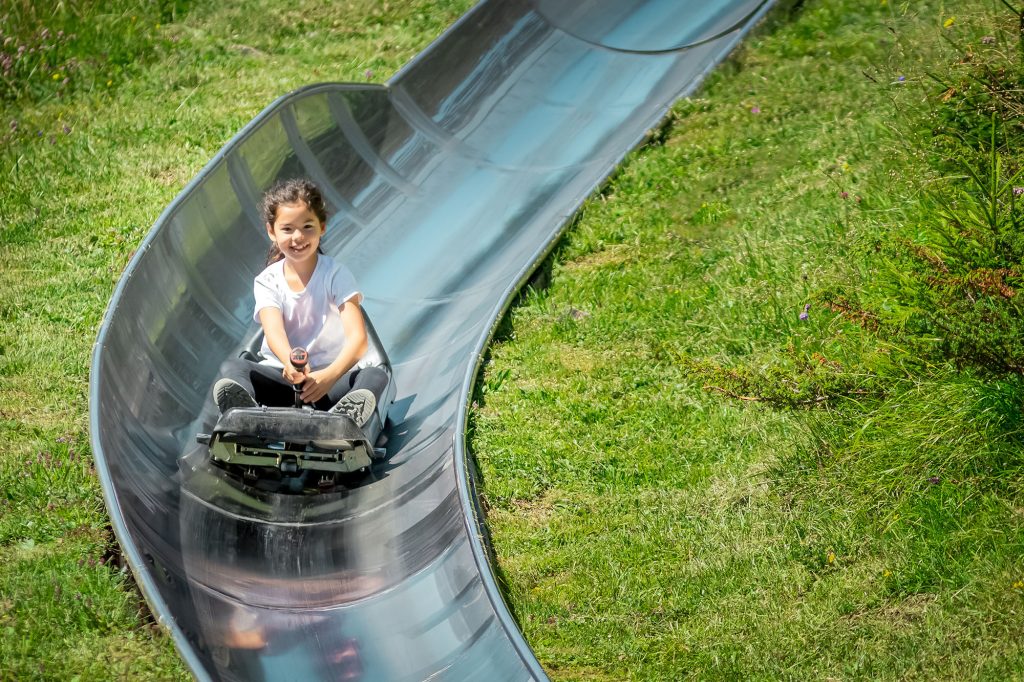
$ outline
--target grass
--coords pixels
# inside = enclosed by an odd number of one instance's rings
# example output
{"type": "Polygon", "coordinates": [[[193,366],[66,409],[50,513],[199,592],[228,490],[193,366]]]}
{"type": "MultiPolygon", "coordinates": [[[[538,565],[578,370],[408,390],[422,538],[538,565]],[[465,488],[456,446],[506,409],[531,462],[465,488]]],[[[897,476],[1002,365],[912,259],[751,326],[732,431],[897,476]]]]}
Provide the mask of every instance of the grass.
{"type": "MultiPolygon", "coordinates": [[[[1024,657],[1016,634],[1024,624],[1024,592],[1020,376],[1008,363],[990,362],[991,317],[968,318],[961,299],[988,300],[961,286],[954,301],[919,254],[943,253],[951,270],[962,254],[938,250],[953,237],[944,225],[967,225],[963,163],[982,164],[984,134],[955,145],[937,134],[955,125],[972,132],[989,119],[992,99],[982,100],[980,117],[959,104],[1001,75],[1011,86],[1019,68],[1018,20],[1002,2],[959,2],[954,16],[940,4],[850,1],[783,8],[695,98],[678,103],[660,143],[635,152],[601,193],[589,200],[548,264],[550,284],[526,292],[508,316],[482,376],[471,436],[489,509],[488,519],[508,597],[528,640],[553,679],[1021,679],[1024,657]],[[970,338],[949,321],[974,320],[970,338]]],[[[1000,145],[1008,176],[1022,165],[1019,145],[1000,145]]],[[[1005,275],[1019,286],[1016,261],[1005,275]]]]}
{"type": "MultiPolygon", "coordinates": [[[[975,363],[982,340],[949,345],[906,275],[913,245],[934,258],[935,189],[960,186],[941,157],[952,148],[928,144],[936,126],[981,125],[962,110],[943,109],[942,92],[971,92],[970,64],[1003,64],[1017,55],[1016,20],[999,1],[965,0],[951,18],[939,3],[837,0],[781,10],[696,97],[678,104],[661,142],[634,154],[605,189],[588,203],[549,264],[551,284],[525,293],[491,352],[474,415],[472,446],[483,473],[491,526],[509,598],[531,645],[555,679],[1020,679],[1023,593],[1019,376],[975,363]],[[936,123],[931,110],[954,111],[936,123]]],[[[119,274],[158,213],[236,131],[277,95],[315,80],[384,80],[466,9],[469,0],[446,2],[112,2],[59,3],[69,14],[47,15],[18,0],[0,12],[3,34],[53,46],[55,61],[25,61],[2,92],[0,335],[0,679],[172,679],[188,677],[165,634],[149,621],[112,542],[89,455],[86,396],[88,358],[102,312],[119,274]]]]}
{"type": "Polygon", "coordinates": [[[183,679],[189,677],[164,632],[152,623],[119,559],[108,525],[90,455],[87,432],[88,359],[106,303],[125,264],[161,210],[236,131],[276,97],[301,85],[326,80],[384,81],[468,8],[468,0],[405,3],[280,1],[167,3],[125,0],[105,3],[62,3],[49,15],[37,3],[15,2],[0,10],[0,31],[26,44],[50,43],[58,61],[11,70],[0,94],[3,128],[0,132],[0,242],[3,246],[0,314],[0,524],[0,679],[183,679]],[[50,73],[56,67],[68,78],[68,59],[75,59],[67,84],[50,73]],[[126,50],[135,56],[122,64],[114,56],[126,50]]]}
{"type": "Polygon", "coordinates": [[[111,88],[138,74],[160,48],[160,25],[177,20],[187,9],[189,0],[120,0],[104,2],[81,0],[71,3],[35,3],[28,0],[10,0],[0,12],[0,101],[25,103],[51,97],[63,97],[79,91],[111,88]]]}

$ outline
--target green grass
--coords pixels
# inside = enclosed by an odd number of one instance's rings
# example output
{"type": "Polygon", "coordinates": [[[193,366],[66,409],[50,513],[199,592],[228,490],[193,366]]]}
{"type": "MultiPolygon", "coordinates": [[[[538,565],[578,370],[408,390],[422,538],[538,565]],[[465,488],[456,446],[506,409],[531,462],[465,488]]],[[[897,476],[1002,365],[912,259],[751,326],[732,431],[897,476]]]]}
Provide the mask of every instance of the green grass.
{"type": "MultiPolygon", "coordinates": [[[[1019,376],[986,368],[939,340],[927,308],[899,278],[909,257],[900,240],[928,246],[936,208],[930,190],[945,186],[947,146],[928,144],[935,125],[981,125],[962,112],[930,120],[949,82],[967,93],[970,64],[1004,64],[1017,54],[1015,18],[996,0],[958,3],[951,27],[939,3],[837,0],[781,10],[695,98],[679,103],[662,142],[635,153],[601,194],[590,201],[551,261],[551,286],[523,295],[483,374],[471,445],[481,466],[500,566],[517,618],[544,665],[555,679],[1020,679],[1023,595],[1019,376]]],[[[18,1],[0,12],[3,33],[39,41],[43,27],[75,34],[3,91],[0,212],[0,439],[0,679],[171,679],[188,677],[165,634],[149,622],[128,575],[120,569],[89,455],[86,402],[89,354],[107,300],[126,262],[160,211],[234,133],[272,99],[293,88],[319,80],[384,80],[466,9],[469,2],[123,2],[59,4],[66,13],[50,16],[18,1]]]]}
{"type": "MultiPolygon", "coordinates": [[[[980,71],[1020,67],[1016,19],[1001,2],[959,2],[953,18],[941,4],[849,1],[780,9],[698,96],[678,104],[662,142],[634,153],[602,192],[590,200],[548,264],[550,284],[525,294],[511,313],[484,369],[470,443],[480,467],[501,576],[519,622],[547,671],[556,679],[1022,679],[1024,656],[1017,634],[1024,625],[1024,523],[1019,502],[1023,474],[1021,377],[975,353],[990,332],[980,317],[973,347],[941,324],[963,311],[914,280],[913,247],[938,249],[944,193],[961,198],[963,179],[948,179],[957,158],[976,159],[932,134],[969,111],[947,112],[965,97],[940,97],[951,81],[962,94],[980,71]]],[[[1020,146],[1002,148],[1010,174],[1022,165],[1020,146]]]]}
{"type": "Polygon", "coordinates": [[[162,42],[160,28],[182,16],[190,4],[188,0],[79,0],[74,2],[42,3],[25,0],[8,0],[0,10],[0,101],[24,104],[52,97],[65,97],[77,92],[108,89],[138,74],[152,59],[162,42]]]}
{"type": "Polygon", "coordinates": [[[38,3],[16,2],[0,10],[0,31],[24,41],[38,40],[43,28],[77,35],[58,46],[60,60],[75,59],[79,67],[65,86],[47,71],[32,74],[39,82],[7,82],[0,98],[0,177],[0,243],[3,247],[0,289],[0,488],[0,679],[175,679],[188,677],[165,632],[151,624],[127,573],[119,567],[90,454],[87,429],[88,363],[101,317],[119,275],[158,214],[234,133],[279,95],[303,85],[326,80],[384,81],[468,8],[470,1],[382,3],[360,0],[338,3],[276,1],[161,3],[123,0],[105,3],[61,3],[64,14],[43,12],[38,3]],[[112,56],[126,49],[137,57],[120,65],[112,56]],[[134,32],[110,28],[145,25],[134,32]]]}

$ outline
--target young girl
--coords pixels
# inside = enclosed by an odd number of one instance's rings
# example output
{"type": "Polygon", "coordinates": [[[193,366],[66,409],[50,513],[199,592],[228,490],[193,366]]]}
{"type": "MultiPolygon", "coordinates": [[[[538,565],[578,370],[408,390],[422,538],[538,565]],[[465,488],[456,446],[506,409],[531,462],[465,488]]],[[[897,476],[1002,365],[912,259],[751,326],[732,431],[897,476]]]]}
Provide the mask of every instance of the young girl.
{"type": "Polygon", "coordinates": [[[379,367],[355,367],[367,349],[367,336],[360,306],[362,296],[350,271],[319,250],[319,242],[326,229],[326,210],[321,191],[309,180],[299,179],[277,183],[263,198],[262,211],[272,243],[267,266],[254,280],[254,319],[263,326],[262,362],[231,358],[221,366],[220,379],[214,384],[214,399],[221,412],[237,407],[294,405],[297,385],[301,385],[300,399],[316,408],[346,414],[362,427],[373,413],[387,385],[387,373],[379,367]],[[292,365],[290,350],[300,346],[308,351],[308,364],[301,370],[292,365]]]}

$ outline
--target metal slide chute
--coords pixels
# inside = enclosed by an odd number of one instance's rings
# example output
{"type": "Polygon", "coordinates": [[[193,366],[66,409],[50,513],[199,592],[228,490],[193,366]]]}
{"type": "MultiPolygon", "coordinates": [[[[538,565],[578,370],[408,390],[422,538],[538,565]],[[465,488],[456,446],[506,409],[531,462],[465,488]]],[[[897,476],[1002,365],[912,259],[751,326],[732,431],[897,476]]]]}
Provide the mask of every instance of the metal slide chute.
{"type": "Polygon", "coordinates": [[[161,214],[113,293],[94,351],[90,387],[91,440],[113,528],[153,611],[170,630],[183,657],[199,679],[244,680],[380,679],[520,680],[546,678],[503,602],[488,563],[463,441],[467,402],[483,348],[514,293],[555,242],[566,220],[678,97],[690,91],[734,46],[771,3],[761,0],[485,0],[383,86],[336,84],[312,85],[278,99],[243,129],[161,214]],[[366,296],[364,304],[391,359],[396,388],[385,458],[344,486],[317,495],[281,494],[248,486],[211,465],[208,451],[194,439],[215,424],[210,388],[221,360],[244,349],[257,331],[251,322],[251,283],[267,250],[265,232],[255,208],[262,192],[277,178],[308,176],[322,186],[332,212],[323,247],[352,270],[366,296]]]}

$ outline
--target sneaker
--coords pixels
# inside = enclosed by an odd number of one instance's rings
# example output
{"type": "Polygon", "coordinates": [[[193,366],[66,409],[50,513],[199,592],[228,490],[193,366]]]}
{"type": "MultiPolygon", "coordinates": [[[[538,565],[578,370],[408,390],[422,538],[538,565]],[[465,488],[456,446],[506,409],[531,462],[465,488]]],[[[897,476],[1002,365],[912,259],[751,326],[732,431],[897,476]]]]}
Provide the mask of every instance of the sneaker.
{"type": "Polygon", "coordinates": [[[368,422],[376,407],[376,399],[373,393],[367,389],[357,389],[347,394],[338,401],[328,412],[335,414],[341,414],[347,416],[353,420],[357,426],[361,428],[368,422]]]}
{"type": "Polygon", "coordinates": [[[233,408],[249,408],[258,406],[255,400],[241,384],[229,378],[221,378],[215,383],[213,391],[215,402],[221,413],[233,408]]]}

